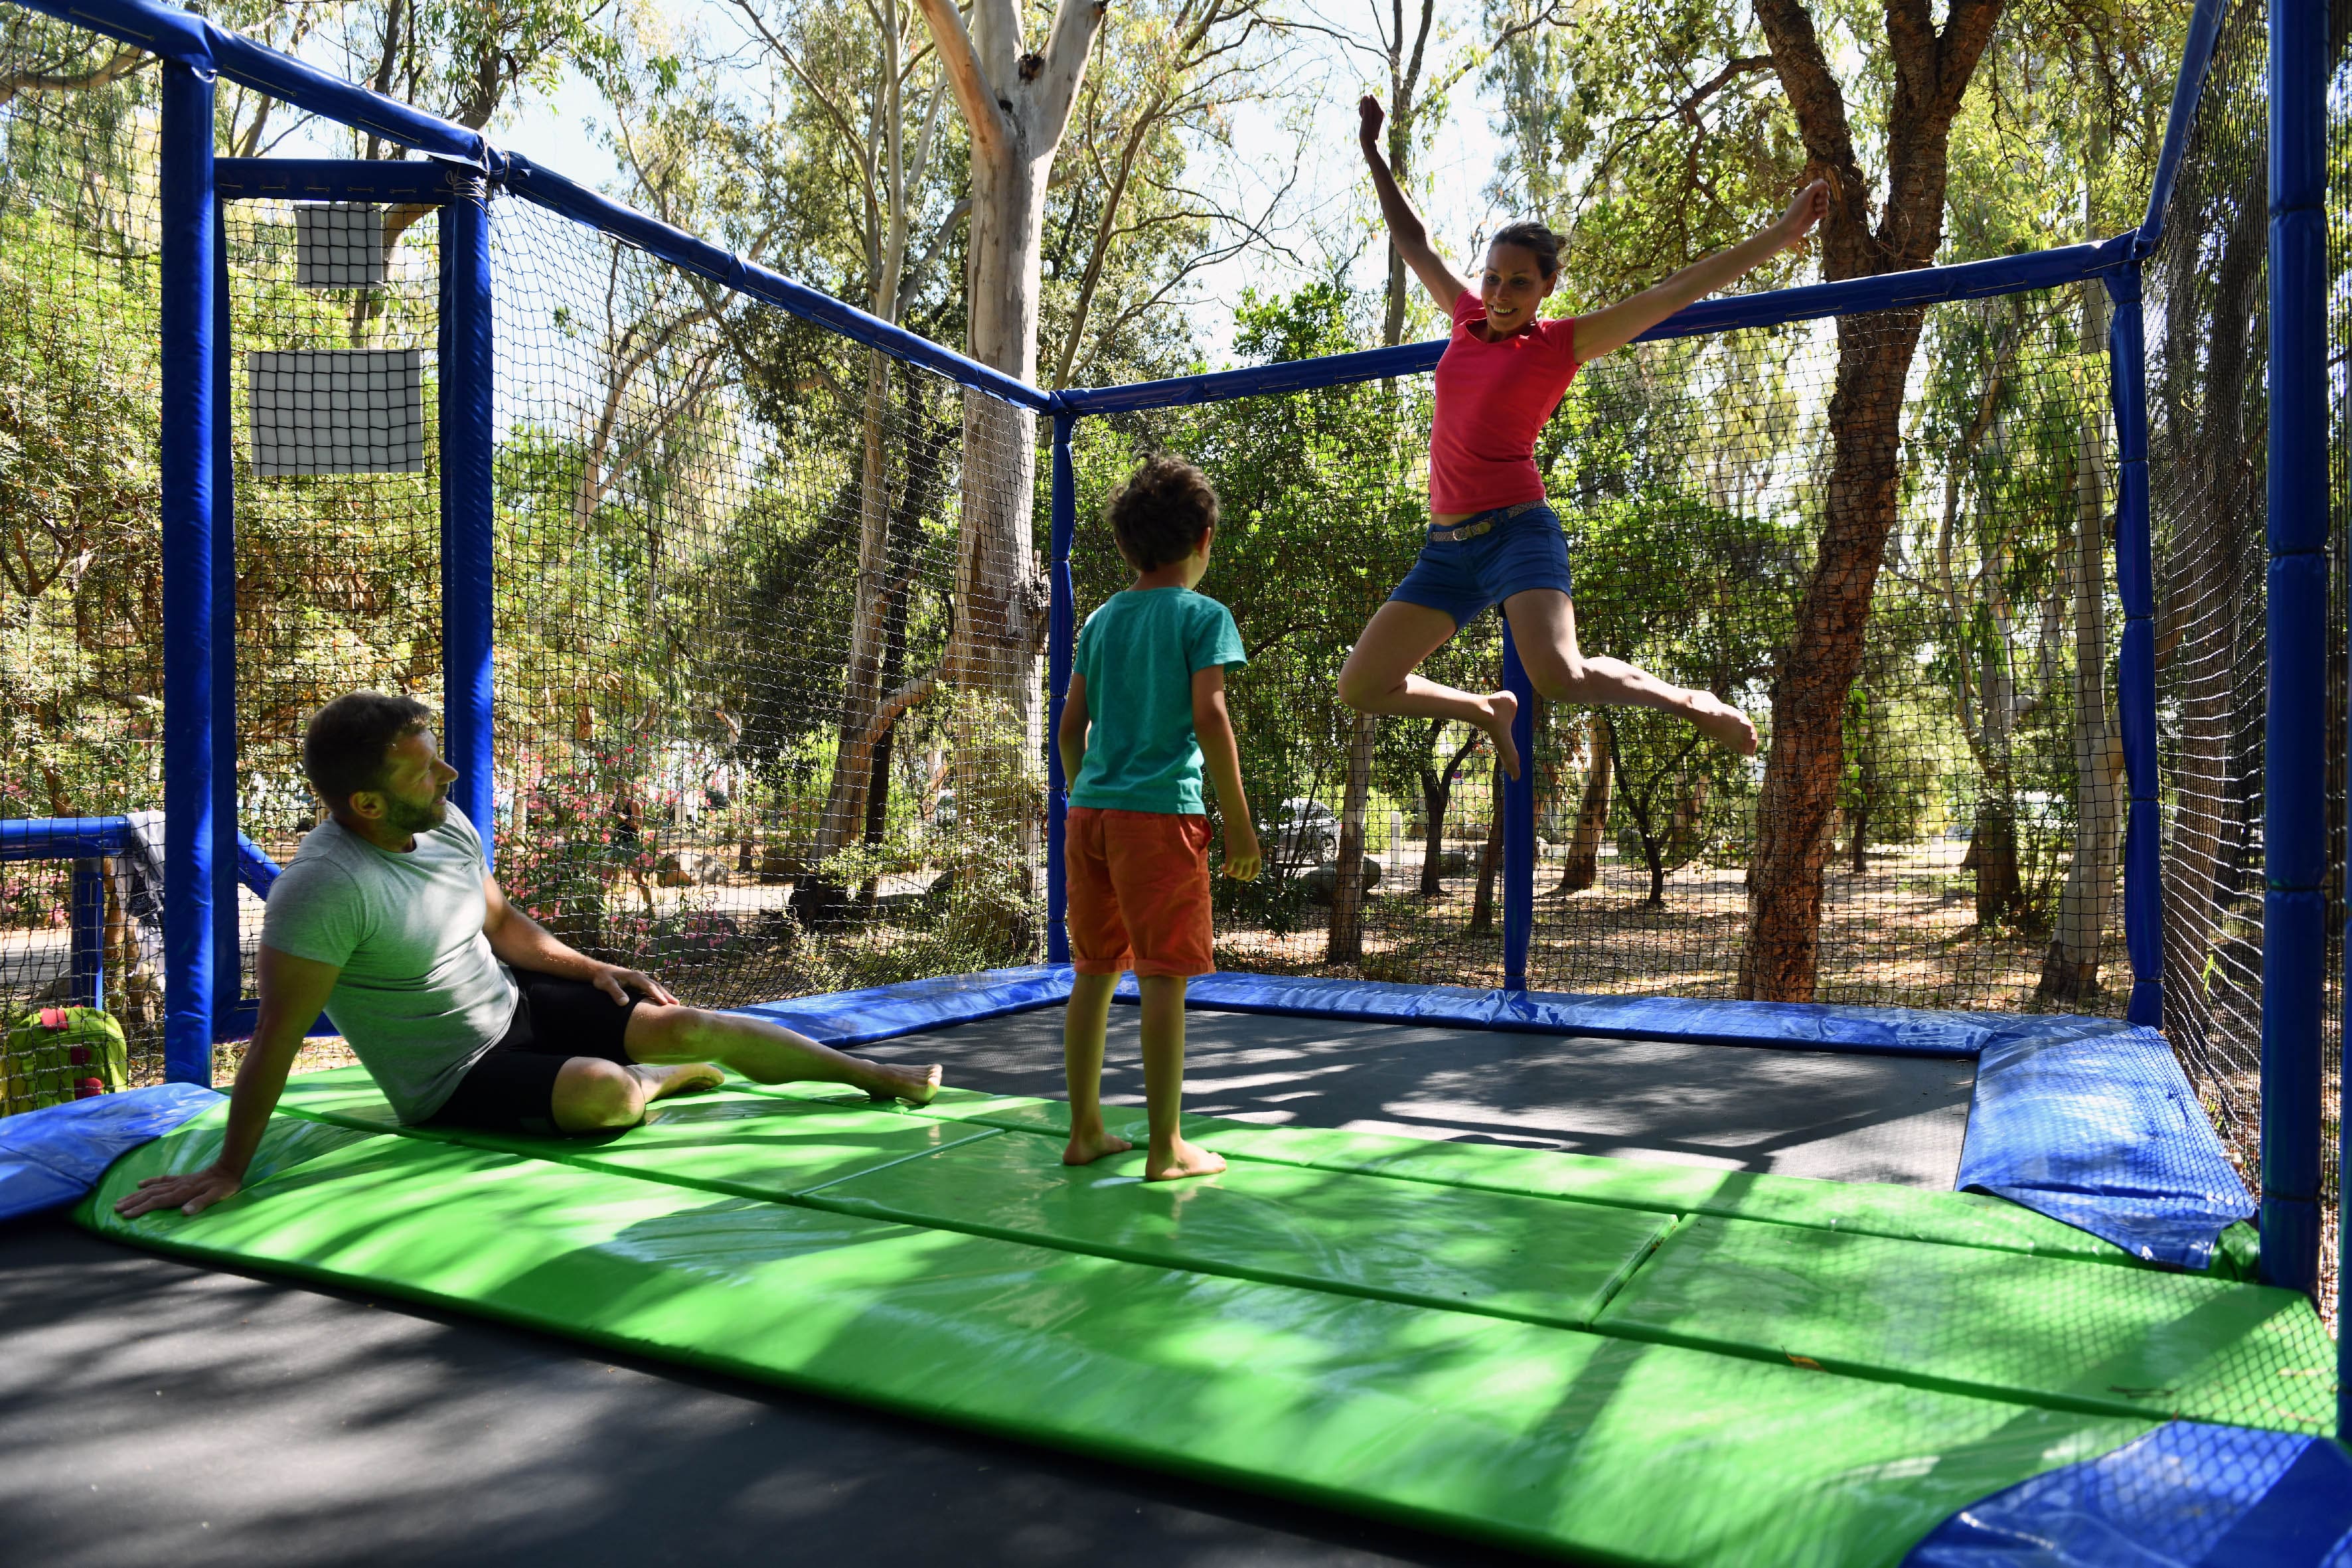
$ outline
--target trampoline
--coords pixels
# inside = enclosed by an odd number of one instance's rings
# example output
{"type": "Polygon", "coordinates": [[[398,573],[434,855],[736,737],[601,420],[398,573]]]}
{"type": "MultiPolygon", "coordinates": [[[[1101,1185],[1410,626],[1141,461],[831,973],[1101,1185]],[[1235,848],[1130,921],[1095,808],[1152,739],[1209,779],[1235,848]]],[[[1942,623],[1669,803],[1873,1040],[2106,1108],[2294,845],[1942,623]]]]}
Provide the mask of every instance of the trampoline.
{"type": "MultiPolygon", "coordinates": [[[[185,1123],[111,1163],[79,1214],[90,1227],[173,1255],[458,1309],[621,1350],[1540,1552],[1638,1563],[1891,1562],[1970,1503],[2076,1463],[2110,1463],[2187,1429],[2296,1448],[2333,1421],[2332,1344],[2305,1296],[2233,1278],[2226,1240],[2198,1274],[2153,1266],[2082,1227],[2086,1218],[2154,1250],[2231,1226],[2176,1192],[2151,1225],[2147,1180],[2220,1158],[2201,1119],[2150,1137],[2179,1083],[2124,1070],[2143,1031],[2103,1019],[2009,1024],[1830,1007],[1781,1010],[1769,1021],[1805,1047],[1721,1045],[1728,1012],[1220,974],[1202,984],[1202,1102],[1230,1068],[1234,1094],[1330,1078],[1353,1055],[1380,1100],[1466,1109],[1424,1032],[1377,1015],[1514,1009],[1511,1028],[1485,1018],[1482,1042],[1565,1071],[1554,1053],[1626,1032],[1751,1067],[1785,1052],[1835,1068],[1885,1058],[1926,1068],[1946,1103],[1971,1045],[1977,1071],[1958,1179],[2002,1173],[2004,1125],[2110,1129],[2100,1160],[2125,1156],[2143,1186],[2102,1216],[2082,1161],[2007,1197],[1698,1163],[1572,1153],[1428,1120],[1420,1135],[1197,1113],[1190,1132],[1232,1162],[1218,1178],[1162,1187],[1141,1183],[1138,1154],[1073,1170],[1058,1163],[1066,1107],[1044,1097],[950,1089],[927,1109],[879,1108],[833,1086],[729,1084],[606,1139],[540,1140],[402,1127],[356,1068],[295,1079],[240,1196],[193,1223],[172,1214],[121,1223],[106,1205],[142,1176],[209,1162],[224,1108],[184,1090],[185,1123]],[[2047,1099],[2032,1083],[2090,1073],[2105,1089],[2047,1099]]],[[[1068,973],[1041,967],[752,1008],[828,1037],[1008,1072],[1010,1026],[1055,1023],[1068,973]]],[[[1882,1077],[1882,1112],[1913,1119],[1916,1088],[1882,1077]]],[[[1503,1089],[1499,1104],[1568,1111],[1503,1089]]]]}

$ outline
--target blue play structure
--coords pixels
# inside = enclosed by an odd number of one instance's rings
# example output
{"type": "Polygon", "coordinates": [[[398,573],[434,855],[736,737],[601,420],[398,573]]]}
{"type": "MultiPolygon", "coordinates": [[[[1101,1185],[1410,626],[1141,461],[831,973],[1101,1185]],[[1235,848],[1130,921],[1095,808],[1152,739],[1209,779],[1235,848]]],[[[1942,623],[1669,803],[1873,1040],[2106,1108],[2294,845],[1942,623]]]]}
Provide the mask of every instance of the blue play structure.
{"type": "MultiPolygon", "coordinates": [[[[2250,1267],[2263,1283],[2315,1297],[2323,1285],[2327,1004],[2331,858],[2328,736],[2331,531],[2343,498],[2329,493],[2327,11],[2315,0],[2274,0],[2268,16],[2267,539],[2260,826],[2260,1168],[2250,1196],[2167,1039],[2168,990],[2207,984],[2167,961],[2168,793],[2159,747],[2176,716],[2158,696],[2163,575],[2150,484],[2150,345],[2165,339],[2142,296],[2186,162],[2197,156],[2210,72],[2234,15],[2221,0],[2198,0],[2145,222],[2112,238],[2020,256],[1703,302],[1649,334],[1666,341],[2096,283],[2111,301],[2105,348],[2115,460],[2114,589],[2123,615],[2115,694],[2128,792],[2122,864],[2130,991],[2124,1018],[1570,994],[1529,986],[1539,874],[1535,770],[1499,791],[1501,985],[1432,987],[1337,977],[1220,973],[1193,986],[1192,1005],[1229,1011],[1809,1050],[1925,1055],[1975,1062],[1976,1086],[1958,1188],[1998,1196],[2097,1237],[2144,1265],[2221,1276],[2250,1267]]],[[[461,773],[452,797],[486,833],[512,808],[499,798],[498,571],[501,362],[492,204],[517,201],[615,240],[623,247],[1036,417],[1050,426],[1046,733],[1059,718],[1078,619],[1079,445],[1087,420],[1426,375],[1444,346],[1432,342],[1116,387],[1045,393],[625,206],[457,127],[312,69],[191,14],[143,0],[29,0],[30,8],[160,56],[163,720],[164,1076],[177,1086],[208,1086],[214,1046],[251,1027],[241,978],[237,887],[264,898],[276,868],[238,829],[237,545],[227,215],[241,202],[358,203],[430,208],[437,219],[438,618],[444,752],[461,773]],[[411,150],[401,162],[217,157],[211,133],[220,78],[411,150]]],[[[1069,990],[1060,848],[1066,780],[1047,746],[1043,963],[743,1006],[845,1047],[1060,1004],[1069,990]]],[[[2196,1536],[2151,1500],[2201,1440],[2168,1429],[2132,1447],[2042,1477],[1938,1533],[1911,1561],[1936,1565],[2028,1560],[1975,1554],[2063,1515],[2089,1533],[2050,1562],[2122,1562],[2120,1541],[2196,1536]]],[[[2332,1447],[2269,1434],[2237,1452],[2236,1492],[2210,1507],[2231,1523],[2179,1562],[2306,1561],[2275,1521],[2283,1509],[2340,1523],[2332,1447]]],[[[95,1183],[110,1156],[207,1101],[181,1089],[156,1115],[78,1110],[79,1161],[0,1127],[0,1201],[95,1183]]],[[[0,860],[93,859],[123,852],[131,826],[112,816],[0,823],[0,860]]],[[[103,1000],[103,882],[86,868],[73,881],[71,983],[77,1002],[103,1000]]],[[[1535,753],[1535,695],[1504,630],[1504,679],[1520,696],[1518,744],[1535,753]]]]}

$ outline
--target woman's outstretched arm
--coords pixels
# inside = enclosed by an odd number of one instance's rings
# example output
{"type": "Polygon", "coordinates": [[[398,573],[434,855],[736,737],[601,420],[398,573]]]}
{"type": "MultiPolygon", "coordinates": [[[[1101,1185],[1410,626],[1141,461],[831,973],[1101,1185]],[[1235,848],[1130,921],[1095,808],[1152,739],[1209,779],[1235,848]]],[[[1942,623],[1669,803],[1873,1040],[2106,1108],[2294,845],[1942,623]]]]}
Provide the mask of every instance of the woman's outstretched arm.
{"type": "Polygon", "coordinates": [[[1800,192],[1780,217],[1745,241],[1694,263],[1651,288],[1618,302],[1577,319],[1574,338],[1576,356],[1587,363],[1624,345],[1676,311],[1740,279],[1780,250],[1801,247],[1807,234],[1828,211],[1828,186],[1818,179],[1800,192]]]}
{"type": "Polygon", "coordinates": [[[1429,243],[1426,228],[1396,182],[1379,144],[1385,113],[1377,100],[1368,95],[1360,100],[1360,144],[1367,161],[1391,237],[1407,264],[1442,309],[1449,312],[1463,293],[1472,291],[1469,285],[1438,257],[1429,243]]]}

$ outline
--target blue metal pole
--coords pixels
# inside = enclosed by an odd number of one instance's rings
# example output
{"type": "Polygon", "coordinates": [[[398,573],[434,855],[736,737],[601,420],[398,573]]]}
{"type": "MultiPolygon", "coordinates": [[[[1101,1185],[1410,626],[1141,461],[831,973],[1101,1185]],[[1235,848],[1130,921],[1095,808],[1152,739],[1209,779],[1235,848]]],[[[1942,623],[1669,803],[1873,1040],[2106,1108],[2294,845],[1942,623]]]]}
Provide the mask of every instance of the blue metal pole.
{"type": "Polygon", "coordinates": [[[2311,1293],[2318,1287],[2321,1177],[2320,1092],[2326,861],[2324,726],[2329,563],[2325,205],[2327,24],[2325,0],[2269,0],[2270,162],[2267,696],[2263,771],[2265,873],[2262,1054],[2262,1270],[2266,1281],[2311,1293]]]}
{"type": "Polygon", "coordinates": [[[494,601],[494,347],[487,190],[480,181],[467,181],[441,210],[440,415],[443,629],[445,674],[444,755],[459,773],[449,795],[481,835],[487,861],[495,867],[494,601]]]}
{"type": "Polygon", "coordinates": [[[2118,453],[2115,550],[2116,585],[2124,613],[2117,688],[2118,720],[2125,757],[2128,798],[2124,852],[2125,932],[2134,983],[2126,1011],[2129,1021],[2156,1029],[2163,1025],[2163,897],[2158,774],[2152,534],[2149,506],[2144,329],[2140,267],[2137,264],[2106,280],[2114,308],[2109,327],[2110,385],[2118,453]]]}
{"type": "Polygon", "coordinates": [[[1504,989],[1510,991],[1527,990],[1527,963],[1532,929],[1535,867],[1534,752],[1534,714],[1535,694],[1506,617],[1504,626],[1503,661],[1504,685],[1518,700],[1511,733],[1521,761],[1518,778],[1504,780],[1501,807],[1504,813],[1503,872],[1504,989]]]}
{"type": "MultiPolygon", "coordinates": [[[[213,510],[211,531],[213,809],[218,846],[233,844],[238,825],[239,742],[237,721],[237,631],[232,376],[234,361],[232,305],[228,277],[224,209],[215,194],[212,210],[213,279],[211,360],[213,510]]],[[[244,994],[238,883],[234,853],[215,853],[210,869],[213,918],[213,993],[216,1029],[244,994]]]]}
{"type": "Polygon", "coordinates": [[[214,86],[210,78],[173,61],[162,66],[159,170],[161,220],[161,526],[164,666],[165,942],[165,1078],[210,1085],[215,1003],[215,588],[212,536],[215,495],[214,419],[214,86]]]}
{"type": "Polygon", "coordinates": [[[1055,413],[1052,450],[1051,555],[1048,658],[1049,709],[1046,743],[1048,781],[1047,846],[1047,959],[1054,963],[1069,963],[1065,847],[1068,780],[1065,776],[1057,742],[1059,726],[1072,671],[1076,629],[1074,582],[1071,566],[1075,528],[1075,482],[1071,444],[1076,416],[1067,412],[1055,413]]]}
{"type": "Polygon", "coordinates": [[[102,1009],[105,1000],[104,945],[104,915],[106,901],[106,880],[101,859],[86,858],[72,862],[70,911],[69,994],[72,1005],[102,1009]]]}

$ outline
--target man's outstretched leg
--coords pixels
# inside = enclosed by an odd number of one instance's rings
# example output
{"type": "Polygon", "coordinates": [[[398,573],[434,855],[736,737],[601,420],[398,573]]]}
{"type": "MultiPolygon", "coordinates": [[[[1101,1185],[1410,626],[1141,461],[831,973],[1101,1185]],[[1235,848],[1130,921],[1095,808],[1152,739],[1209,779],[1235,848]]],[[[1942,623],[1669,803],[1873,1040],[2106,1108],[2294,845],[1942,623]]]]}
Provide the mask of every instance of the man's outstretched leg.
{"type": "Polygon", "coordinates": [[[898,1100],[917,1104],[928,1103],[937,1092],[942,1072],[940,1065],[901,1066],[878,1063],[842,1053],[774,1023],[679,1005],[662,1005],[640,1001],[631,1011],[623,1042],[633,1061],[654,1068],[714,1062],[761,1084],[798,1081],[838,1082],[856,1086],[877,1100],[898,1100]]]}

